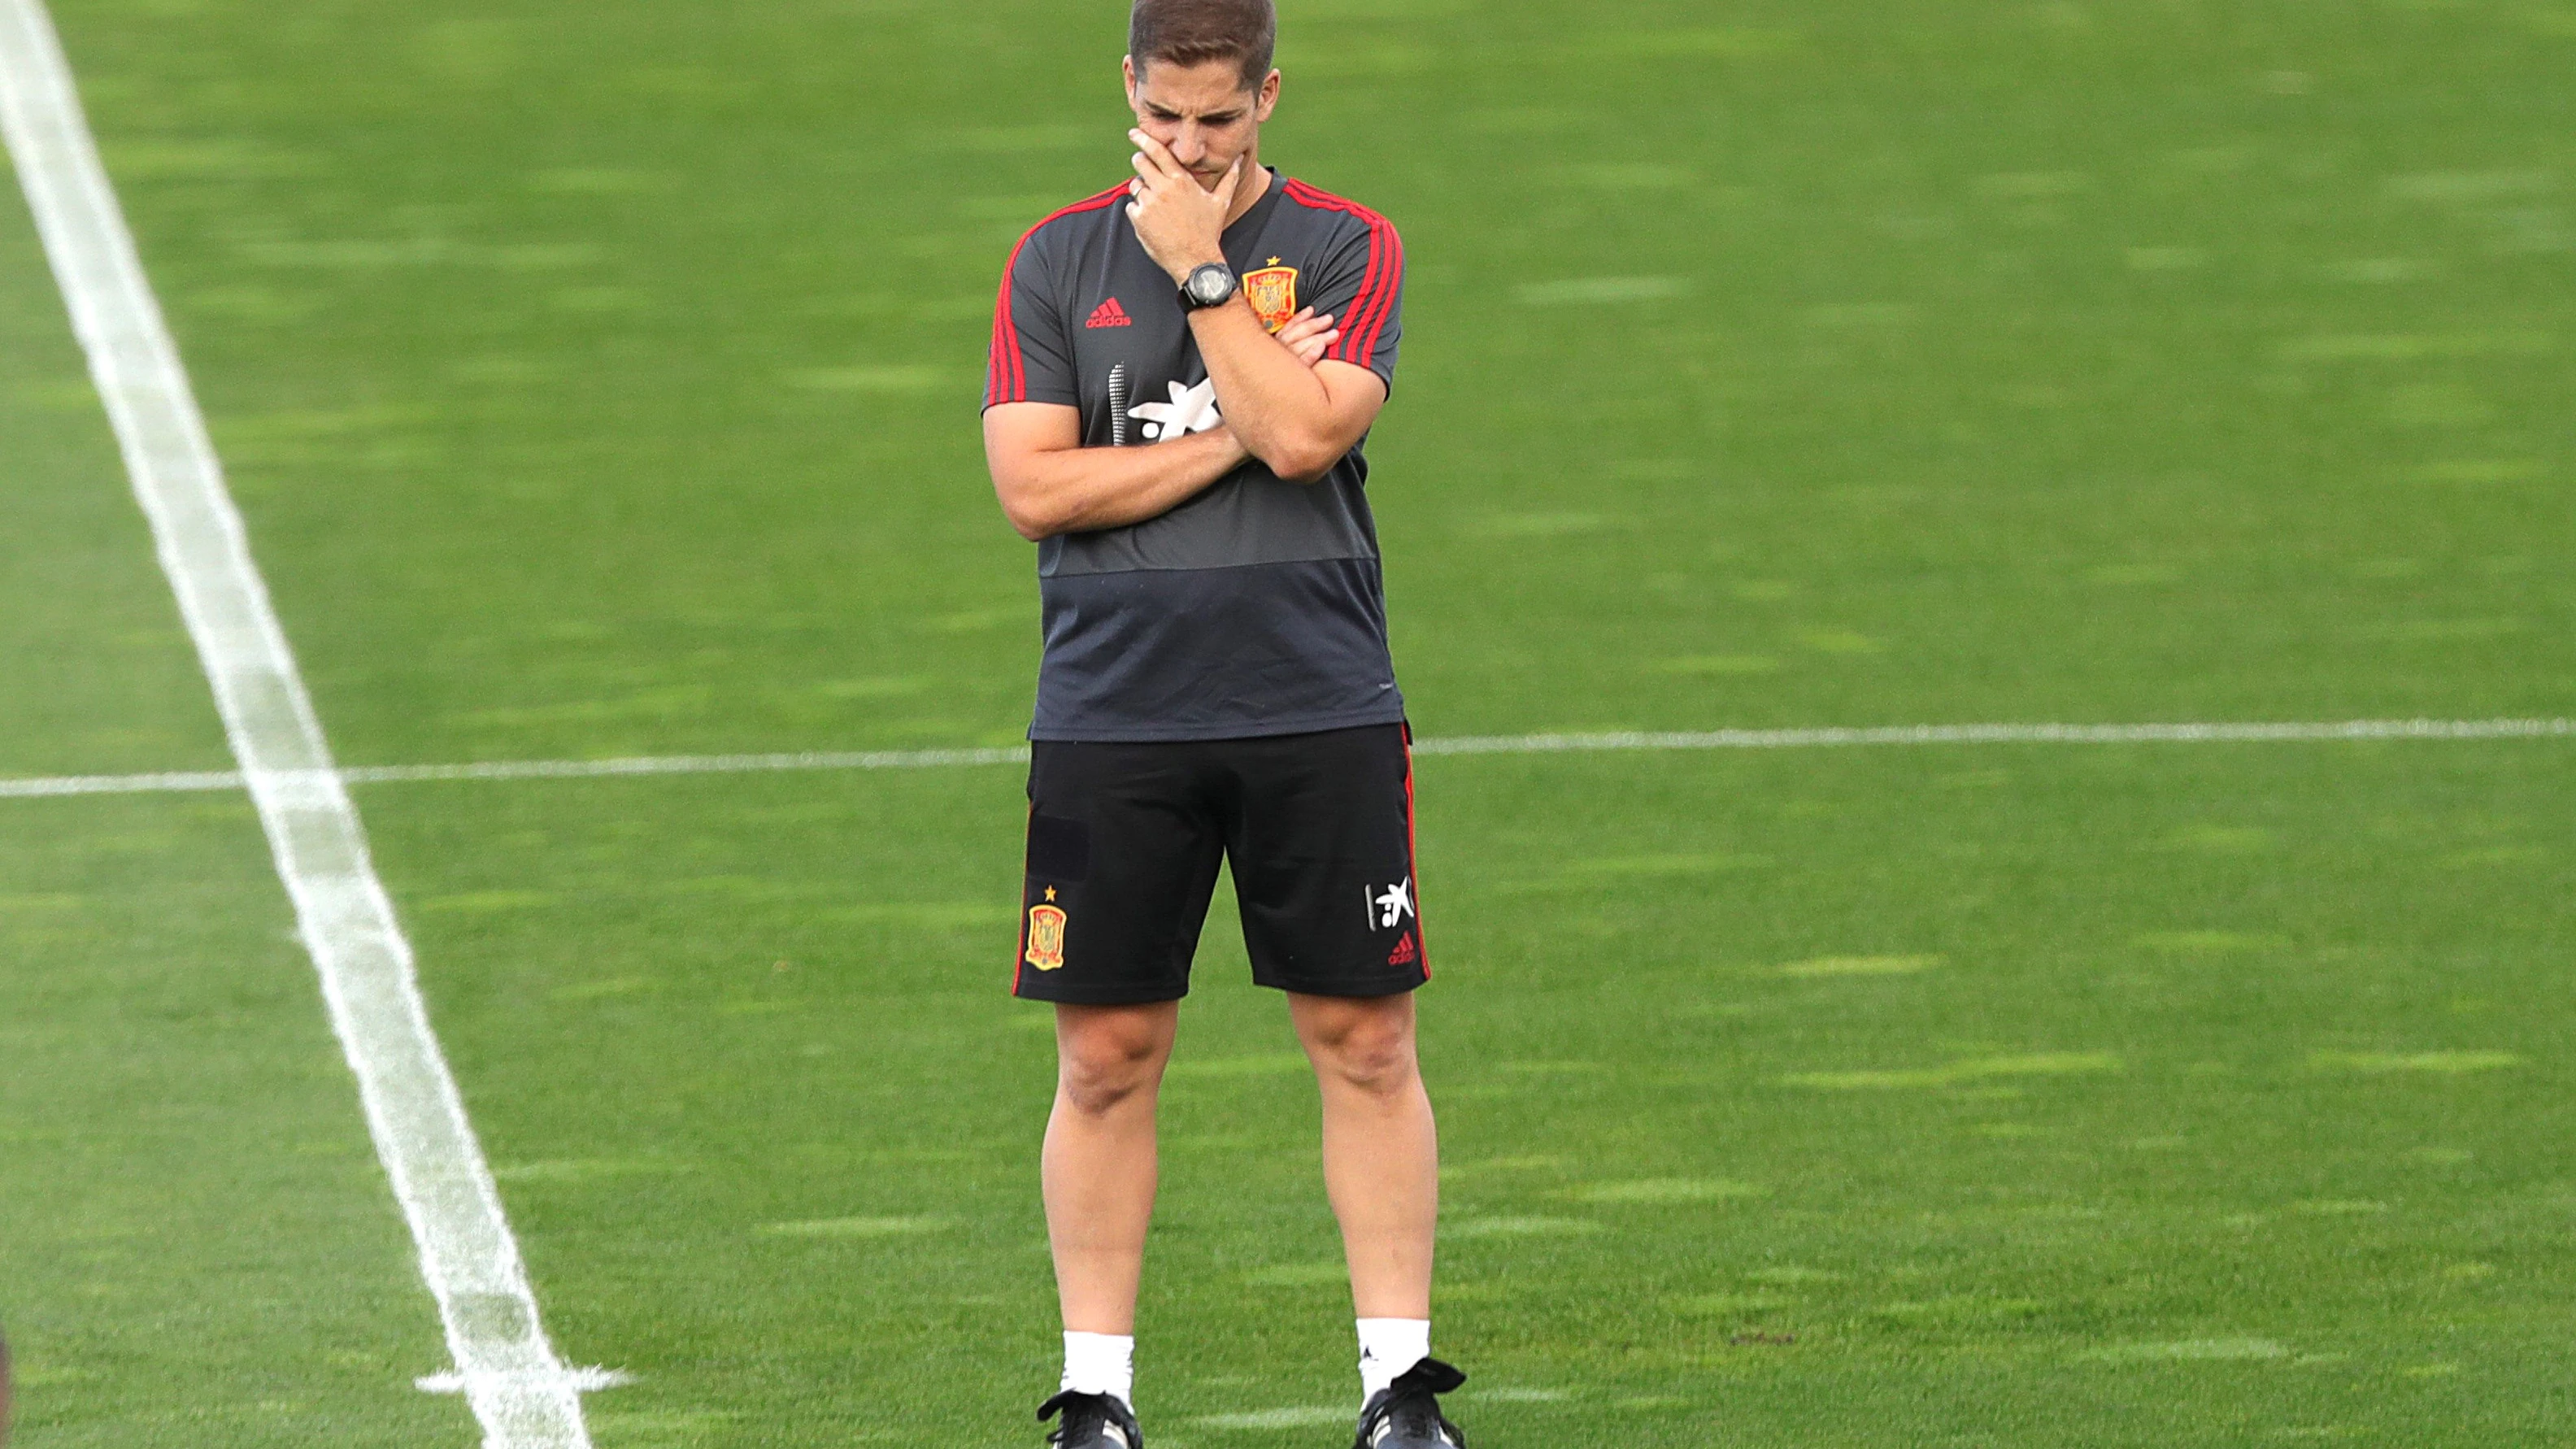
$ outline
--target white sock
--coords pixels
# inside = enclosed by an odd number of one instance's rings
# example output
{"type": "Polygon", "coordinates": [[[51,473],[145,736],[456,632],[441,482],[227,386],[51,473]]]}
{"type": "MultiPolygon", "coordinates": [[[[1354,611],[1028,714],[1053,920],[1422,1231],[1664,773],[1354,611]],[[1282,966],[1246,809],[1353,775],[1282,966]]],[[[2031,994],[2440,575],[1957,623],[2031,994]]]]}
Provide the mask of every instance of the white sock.
{"type": "Polygon", "coordinates": [[[1064,1332],[1065,1366],[1061,1390],[1112,1395],[1133,1408],[1133,1368],[1134,1336],[1070,1332],[1064,1332]]]}
{"type": "Polygon", "coordinates": [[[1361,1318],[1356,1321],[1361,1354],[1359,1366],[1363,1384],[1363,1402],[1390,1386],[1393,1380],[1429,1356],[1430,1321],[1388,1318],[1361,1318]]]}

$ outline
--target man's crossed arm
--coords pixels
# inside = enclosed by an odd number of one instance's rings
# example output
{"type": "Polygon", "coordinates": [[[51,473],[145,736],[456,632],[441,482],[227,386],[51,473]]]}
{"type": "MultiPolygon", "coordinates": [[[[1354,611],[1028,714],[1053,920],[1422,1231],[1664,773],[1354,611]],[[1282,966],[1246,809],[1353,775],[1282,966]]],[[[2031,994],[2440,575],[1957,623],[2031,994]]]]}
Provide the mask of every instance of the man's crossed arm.
{"type": "MultiPolygon", "coordinates": [[[[1059,534],[1099,530],[1145,521],[1178,506],[1257,456],[1234,430],[1231,417],[1214,429],[1141,447],[1083,447],[1081,414],[1075,407],[1045,403],[1007,403],[989,408],[984,415],[984,436],[989,468],[1001,505],[1015,529],[1032,542],[1059,534]]],[[[1315,317],[1309,308],[1274,337],[1264,333],[1259,340],[1303,372],[1340,336],[1331,316],[1315,317]]]]}
{"type": "MultiPolygon", "coordinates": [[[[1003,509],[1017,531],[1030,540],[1133,524],[1167,512],[1256,457],[1282,479],[1305,484],[1324,476],[1369,431],[1386,399],[1385,385],[1372,371],[1321,356],[1339,336],[1330,317],[1302,311],[1274,337],[1239,294],[1224,306],[1194,311],[1190,320],[1225,422],[1213,430],[1137,448],[1084,448],[1078,409],[1057,404],[1013,403],[989,408],[983,420],[988,463],[1003,509]]],[[[1204,189],[1157,143],[1140,131],[1130,134],[1139,146],[1129,214],[1149,255],[1178,281],[1201,263],[1224,261],[1220,238],[1243,174],[1240,163],[1213,192],[1204,189]]]]}

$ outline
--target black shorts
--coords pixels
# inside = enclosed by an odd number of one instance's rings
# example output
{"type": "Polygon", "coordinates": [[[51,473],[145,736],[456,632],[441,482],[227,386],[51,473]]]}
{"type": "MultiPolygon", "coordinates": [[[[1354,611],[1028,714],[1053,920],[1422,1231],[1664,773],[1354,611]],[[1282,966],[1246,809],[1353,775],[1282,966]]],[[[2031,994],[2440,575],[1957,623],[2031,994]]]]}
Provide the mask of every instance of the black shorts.
{"type": "Polygon", "coordinates": [[[1192,960],[1222,859],[1231,864],[1254,980],[1264,986],[1311,995],[1372,998],[1411,991],[1429,979],[1414,886],[1412,785],[1408,730],[1389,724],[1298,735],[1213,741],[1140,743],[1038,742],[1033,745],[1024,897],[1014,995],[1053,1002],[1104,1005],[1172,1001],[1187,995],[1192,960]]]}

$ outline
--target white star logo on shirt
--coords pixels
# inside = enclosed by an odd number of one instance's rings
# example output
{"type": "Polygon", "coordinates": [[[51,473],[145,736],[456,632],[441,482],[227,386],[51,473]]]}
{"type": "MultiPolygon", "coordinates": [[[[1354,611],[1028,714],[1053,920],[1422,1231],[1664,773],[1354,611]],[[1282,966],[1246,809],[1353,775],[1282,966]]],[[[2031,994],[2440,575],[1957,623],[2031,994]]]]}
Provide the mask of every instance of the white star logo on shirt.
{"type": "Polygon", "coordinates": [[[1142,434],[1149,441],[1164,440],[1212,430],[1223,423],[1216,399],[1214,380],[1210,378],[1195,387],[1185,387],[1178,382],[1167,383],[1170,399],[1169,403],[1145,403],[1131,410],[1131,416],[1143,421],[1142,434]]]}

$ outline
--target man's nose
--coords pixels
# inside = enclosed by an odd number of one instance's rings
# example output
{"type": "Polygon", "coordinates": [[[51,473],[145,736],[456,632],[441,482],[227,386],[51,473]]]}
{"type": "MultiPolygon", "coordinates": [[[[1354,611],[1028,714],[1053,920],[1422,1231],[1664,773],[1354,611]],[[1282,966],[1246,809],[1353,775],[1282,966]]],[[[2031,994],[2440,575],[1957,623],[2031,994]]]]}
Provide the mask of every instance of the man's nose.
{"type": "Polygon", "coordinates": [[[1179,129],[1170,147],[1174,159],[1186,167],[1193,167],[1206,156],[1207,148],[1204,135],[1195,123],[1184,123],[1179,129]]]}

